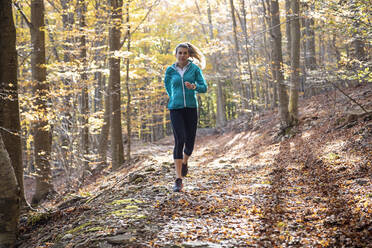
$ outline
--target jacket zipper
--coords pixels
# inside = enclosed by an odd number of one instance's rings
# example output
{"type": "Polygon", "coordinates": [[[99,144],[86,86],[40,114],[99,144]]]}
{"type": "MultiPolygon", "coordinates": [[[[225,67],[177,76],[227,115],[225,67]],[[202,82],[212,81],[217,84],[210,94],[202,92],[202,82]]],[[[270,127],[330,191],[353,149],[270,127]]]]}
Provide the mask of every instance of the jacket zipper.
{"type": "Polygon", "coordinates": [[[182,81],[183,96],[184,98],[184,106],[186,109],[186,102],[185,91],[184,84],[183,75],[189,70],[190,64],[190,63],[186,66],[188,66],[186,70],[183,74],[182,77],[181,74],[177,71],[179,70],[175,69],[176,71],[181,77],[182,81]]]}
{"type": "Polygon", "coordinates": [[[184,101],[184,106],[186,109],[186,99],[185,94],[184,83],[183,76],[181,76],[182,80],[183,91],[184,101]]]}

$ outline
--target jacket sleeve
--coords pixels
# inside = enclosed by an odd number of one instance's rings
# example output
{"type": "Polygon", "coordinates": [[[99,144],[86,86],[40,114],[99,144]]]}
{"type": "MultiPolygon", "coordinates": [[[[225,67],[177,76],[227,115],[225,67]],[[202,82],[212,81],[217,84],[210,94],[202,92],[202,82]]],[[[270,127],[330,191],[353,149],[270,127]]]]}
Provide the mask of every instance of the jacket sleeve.
{"type": "Polygon", "coordinates": [[[205,80],[203,75],[201,69],[198,67],[196,71],[196,88],[195,90],[199,93],[204,93],[206,92],[208,87],[205,80]]]}
{"type": "Polygon", "coordinates": [[[166,91],[169,97],[171,96],[170,93],[171,95],[171,91],[170,78],[171,80],[170,71],[168,67],[165,73],[164,82],[164,83],[166,91]]]}

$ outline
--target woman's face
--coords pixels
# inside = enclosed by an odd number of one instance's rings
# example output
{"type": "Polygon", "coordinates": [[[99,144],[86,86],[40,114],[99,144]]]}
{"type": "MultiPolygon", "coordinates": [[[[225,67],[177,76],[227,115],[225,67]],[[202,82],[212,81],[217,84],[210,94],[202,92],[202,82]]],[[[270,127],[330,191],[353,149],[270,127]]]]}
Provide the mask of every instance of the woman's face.
{"type": "Polygon", "coordinates": [[[176,56],[178,64],[182,65],[182,66],[186,65],[189,57],[190,57],[189,54],[188,49],[183,47],[179,47],[177,50],[176,56]]]}

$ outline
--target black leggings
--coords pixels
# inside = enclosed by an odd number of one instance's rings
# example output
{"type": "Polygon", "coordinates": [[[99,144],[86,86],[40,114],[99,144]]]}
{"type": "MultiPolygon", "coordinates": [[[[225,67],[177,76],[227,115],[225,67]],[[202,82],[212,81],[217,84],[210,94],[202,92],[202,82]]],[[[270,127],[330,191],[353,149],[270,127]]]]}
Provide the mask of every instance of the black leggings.
{"type": "Polygon", "coordinates": [[[197,126],[197,108],[183,108],[181,109],[174,109],[170,110],[170,117],[174,136],[175,142],[174,150],[173,155],[174,159],[183,159],[183,151],[186,155],[191,156],[194,146],[195,139],[197,126]]]}

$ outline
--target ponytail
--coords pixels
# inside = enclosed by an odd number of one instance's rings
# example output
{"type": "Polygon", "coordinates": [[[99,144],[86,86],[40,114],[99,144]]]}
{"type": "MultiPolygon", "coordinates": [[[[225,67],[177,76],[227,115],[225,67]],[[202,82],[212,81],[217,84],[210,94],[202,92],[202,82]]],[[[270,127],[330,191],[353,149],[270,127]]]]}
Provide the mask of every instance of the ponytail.
{"type": "Polygon", "coordinates": [[[206,61],[205,63],[205,58],[204,56],[198,48],[192,44],[188,42],[184,42],[186,43],[182,43],[178,44],[175,51],[177,55],[178,48],[182,47],[183,48],[187,48],[189,53],[189,56],[198,60],[200,65],[202,69],[205,67],[206,61]]]}

